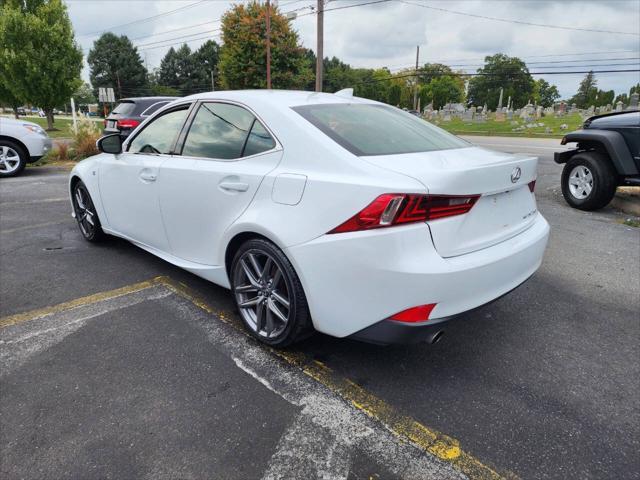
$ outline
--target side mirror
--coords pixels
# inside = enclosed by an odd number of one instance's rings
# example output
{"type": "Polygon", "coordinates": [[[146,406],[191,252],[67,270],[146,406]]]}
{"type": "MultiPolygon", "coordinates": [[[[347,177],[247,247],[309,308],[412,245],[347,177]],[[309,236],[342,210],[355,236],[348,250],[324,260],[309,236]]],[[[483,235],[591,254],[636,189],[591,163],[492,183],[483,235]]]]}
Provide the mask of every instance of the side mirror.
{"type": "Polygon", "coordinates": [[[115,133],[117,134],[112,134],[101,137],[96,143],[97,148],[103,153],[116,154],[120,154],[122,151],[122,139],[119,133],[115,133]]]}

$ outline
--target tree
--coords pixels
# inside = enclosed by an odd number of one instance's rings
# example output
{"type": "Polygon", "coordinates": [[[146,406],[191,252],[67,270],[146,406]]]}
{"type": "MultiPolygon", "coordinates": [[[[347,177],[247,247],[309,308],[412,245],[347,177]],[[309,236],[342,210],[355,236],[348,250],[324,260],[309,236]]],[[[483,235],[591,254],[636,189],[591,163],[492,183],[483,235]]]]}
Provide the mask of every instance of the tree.
{"type": "Polygon", "coordinates": [[[399,106],[401,101],[402,91],[402,86],[397,83],[393,83],[389,88],[387,94],[387,103],[394,106],[399,106]]]}
{"type": "Polygon", "coordinates": [[[147,93],[147,73],[137,49],[126,36],[118,36],[112,33],[103,33],[94,43],[88,55],[87,60],[90,70],[90,80],[96,96],[99,87],[109,87],[114,88],[115,95],[119,98],[130,96],[139,96],[147,93]]]}
{"type": "Polygon", "coordinates": [[[581,82],[576,93],[568,102],[572,104],[575,103],[578,108],[588,108],[590,105],[595,104],[598,93],[597,82],[593,71],[590,71],[581,82]]]}
{"type": "Polygon", "coordinates": [[[497,107],[501,88],[503,88],[503,99],[511,96],[514,106],[519,107],[526,105],[533,95],[534,82],[525,63],[517,57],[511,57],[501,53],[485,57],[485,66],[477,70],[478,75],[473,77],[469,82],[468,101],[476,105],[482,105],[487,104],[488,108],[493,109],[497,107]]]}
{"type": "Polygon", "coordinates": [[[76,43],[66,7],[60,0],[38,1],[32,0],[28,2],[5,2],[0,11],[0,43],[3,47],[0,51],[0,70],[4,77],[3,85],[7,88],[14,99],[23,99],[43,109],[47,118],[48,129],[53,130],[53,108],[65,102],[80,84],[80,73],[82,66],[82,52],[76,43]]]}
{"type": "Polygon", "coordinates": [[[18,110],[17,110],[20,105],[21,101],[16,97],[14,95],[5,82],[4,82],[2,77],[0,77],[0,106],[7,106],[11,107],[14,113],[15,118],[18,119],[18,110]]]}
{"type": "Polygon", "coordinates": [[[199,49],[193,53],[193,59],[192,63],[193,71],[192,77],[193,83],[200,91],[211,90],[211,73],[213,72],[219,85],[219,81],[217,73],[219,60],[220,47],[214,40],[209,40],[201,45],[199,49]]]}
{"type": "Polygon", "coordinates": [[[194,73],[194,60],[190,49],[187,44],[184,44],[177,50],[171,47],[161,62],[158,74],[159,86],[172,88],[184,95],[188,95],[196,92],[193,79],[194,73]]]}
{"type": "Polygon", "coordinates": [[[544,107],[548,107],[553,106],[554,102],[561,97],[556,86],[549,84],[545,79],[539,78],[541,79],[536,80],[534,85],[533,98],[536,103],[544,107]]]}
{"type": "MultiPolygon", "coordinates": [[[[223,15],[222,24],[223,45],[220,50],[220,77],[222,87],[231,89],[266,88],[266,6],[254,1],[250,3],[235,5],[223,15]]],[[[271,5],[271,64],[272,86],[276,88],[302,88],[308,84],[313,75],[304,50],[299,44],[298,35],[291,27],[286,17],[278,12],[278,8],[271,5]]]]}
{"type": "Polygon", "coordinates": [[[464,87],[461,85],[459,80],[451,76],[445,76],[447,75],[433,78],[426,86],[427,97],[433,104],[434,109],[442,108],[446,103],[459,103],[463,101],[464,97],[464,87]]]}
{"type": "Polygon", "coordinates": [[[97,101],[90,85],[85,82],[83,82],[73,95],[76,106],[93,104],[97,101]]]}
{"type": "Polygon", "coordinates": [[[444,75],[451,75],[454,73],[450,67],[446,65],[438,63],[428,63],[423,66],[419,68],[419,82],[422,84],[426,84],[430,83],[434,79],[439,78],[444,75]]]}

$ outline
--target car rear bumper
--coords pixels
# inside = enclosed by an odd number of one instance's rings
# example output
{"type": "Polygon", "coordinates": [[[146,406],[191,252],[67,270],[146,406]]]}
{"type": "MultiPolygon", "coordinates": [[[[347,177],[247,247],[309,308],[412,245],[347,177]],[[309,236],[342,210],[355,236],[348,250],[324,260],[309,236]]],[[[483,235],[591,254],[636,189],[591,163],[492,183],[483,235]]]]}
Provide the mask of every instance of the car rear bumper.
{"type": "Polygon", "coordinates": [[[455,316],[490,302],[510,291],[522,283],[538,269],[541,263],[549,235],[549,225],[538,212],[535,220],[528,229],[509,239],[487,248],[455,257],[443,258],[435,251],[427,224],[341,234],[325,235],[310,242],[287,249],[287,254],[294,265],[304,287],[315,328],[324,333],[339,337],[349,336],[413,306],[436,303],[427,325],[434,326],[455,316]]]}

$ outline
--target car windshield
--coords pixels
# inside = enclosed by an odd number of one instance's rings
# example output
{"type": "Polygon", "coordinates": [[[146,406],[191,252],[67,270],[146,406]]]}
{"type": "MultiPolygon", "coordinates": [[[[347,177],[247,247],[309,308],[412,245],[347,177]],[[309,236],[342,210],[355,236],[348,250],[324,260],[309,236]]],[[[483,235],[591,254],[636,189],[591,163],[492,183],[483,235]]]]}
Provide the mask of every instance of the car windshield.
{"type": "Polygon", "coordinates": [[[336,142],[352,153],[359,156],[400,154],[469,147],[469,143],[411,114],[390,106],[374,104],[320,104],[293,107],[293,109],[336,142]]]}
{"type": "Polygon", "coordinates": [[[127,115],[131,113],[132,113],[135,108],[135,103],[130,101],[126,101],[128,102],[123,102],[116,106],[116,108],[111,112],[114,114],[127,115]]]}

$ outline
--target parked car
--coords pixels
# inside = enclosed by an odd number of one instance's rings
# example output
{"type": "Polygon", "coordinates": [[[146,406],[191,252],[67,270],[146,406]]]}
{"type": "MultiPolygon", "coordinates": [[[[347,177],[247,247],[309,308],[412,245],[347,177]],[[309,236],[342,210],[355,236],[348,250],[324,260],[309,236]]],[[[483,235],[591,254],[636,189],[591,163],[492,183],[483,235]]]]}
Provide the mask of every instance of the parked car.
{"type": "Polygon", "coordinates": [[[314,329],[337,337],[350,337],[381,344],[422,340],[433,342],[441,337],[445,321],[500,297],[526,281],[540,267],[550,228],[537,209],[534,191],[538,158],[495,152],[474,146],[404,111],[341,91],[335,94],[257,90],[204,93],[177,100],[161,109],[124,139],[118,134],[102,137],[97,144],[102,153],[77,164],[70,174],[69,189],[73,214],[85,239],[96,242],[108,234],[121,237],[166,260],[232,291],[243,322],[255,338],[279,348],[305,336],[314,329]]]}
{"type": "Polygon", "coordinates": [[[22,116],[26,116],[27,114],[27,110],[23,107],[18,107],[17,110],[17,114],[22,116]]]}
{"type": "Polygon", "coordinates": [[[37,161],[50,150],[52,146],[52,142],[43,128],[36,124],[31,122],[0,117],[0,178],[14,176],[20,173],[25,167],[27,163],[31,163],[37,161]]]}
{"type": "Polygon", "coordinates": [[[115,109],[109,114],[105,120],[104,134],[120,133],[124,136],[128,135],[134,129],[145,119],[161,108],[178,97],[140,97],[138,98],[127,98],[121,99],[115,109]]]}
{"type": "Polygon", "coordinates": [[[563,196],[569,205],[575,208],[588,211],[602,208],[612,200],[618,186],[640,186],[640,110],[630,112],[619,112],[591,117],[584,122],[583,129],[569,133],[563,137],[561,144],[577,143],[576,149],[555,153],[554,158],[557,164],[565,164],[562,172],[561,183],[563,196]]]}

